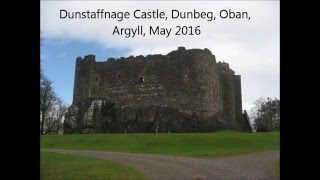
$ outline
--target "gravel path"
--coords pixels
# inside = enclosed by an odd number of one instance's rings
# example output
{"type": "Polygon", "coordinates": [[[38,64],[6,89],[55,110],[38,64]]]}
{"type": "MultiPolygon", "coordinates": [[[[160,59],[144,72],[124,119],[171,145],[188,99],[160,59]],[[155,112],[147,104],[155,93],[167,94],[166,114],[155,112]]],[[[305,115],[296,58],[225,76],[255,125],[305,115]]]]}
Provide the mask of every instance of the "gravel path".
{"type": "Polygon", "coordinates": [[[51,149],[42,149],[45,151],[58,152],[58,153],[79,155],[110,160],[124,164],[133,167],[146,173],[151,179],[160,180],[206,180],[225,179],[258,180],[281,179],[273,175],[271,171],[271,163],[280,158],[280,154],[279,151],[273,151],[254,153],[223,158],[209,159],[201,159],[185,157],[178,157],[158,155],[124,153],[111,152],[93,151],[72,150],[51,149]]]}

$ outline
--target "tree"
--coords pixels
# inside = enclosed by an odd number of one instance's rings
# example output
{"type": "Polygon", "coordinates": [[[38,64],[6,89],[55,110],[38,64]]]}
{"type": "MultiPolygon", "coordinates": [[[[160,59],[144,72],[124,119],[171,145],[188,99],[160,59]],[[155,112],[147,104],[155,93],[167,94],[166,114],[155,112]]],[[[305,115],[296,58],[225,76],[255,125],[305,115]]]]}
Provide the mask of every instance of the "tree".
{"type": "Polygon", "coordinates": [[[63,104],[63,102],[59,99],[58,99],[55,101],[50,113],[45,122],[44,134],[62,134],[63,132],[63,123],[64,117],[67,111],[67,106],[63,104]]]}
{"type": "Polygon", "coordinates": [[[55,118],[55,123],[56,121],[55,125],[54,134],[62,134],[63,132],[63,122],[65,118],[65,115],[68,109],[68,106],[67,105],[63,103],[63,101],[59,100],[56,106],[55,112],[54,110],[55,114],[54,116],[55,118]]]}
{"type": "Polygon", "coordinates": [[[48,78],[43,75],[42,70],[40,73],[40,133],[41,135],[46,134],[60,134],[63,128],[63,126],[62,122],[64,118],[64,116],[67,110],[67,106],[63,104],[62,100],[59,99],[54,91],[52,86],[52,82],[48,78]]]}
{"type": "Polygon", "coordinates": [[[254,102],[255,106],[252,110],[252,112],[251,116],[254,120],[254,127],[258,133],[259,132],[276,131],[280,130],[280,100],[279,100],[275,98],[273,99],[268,97],[267,99],[263,98],[260,98],[254,102]]]}

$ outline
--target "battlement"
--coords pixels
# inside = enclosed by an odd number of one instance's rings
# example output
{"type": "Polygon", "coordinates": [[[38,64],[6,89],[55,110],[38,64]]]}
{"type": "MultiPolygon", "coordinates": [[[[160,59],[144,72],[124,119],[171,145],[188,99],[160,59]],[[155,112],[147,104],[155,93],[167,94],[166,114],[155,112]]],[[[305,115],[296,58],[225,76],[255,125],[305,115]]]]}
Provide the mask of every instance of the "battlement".
{"type": "MultiPolygon", "coordinates": [[[[94,63],[112,63],[120,61],[144,61],[142,60],[154,61],[158,59],[167,59],[171,57],[169,56],[179,56],[188,55],[188,56],[192,54],[199,55],[208,55],[214,57],[210,60],[214,60],[215,62],[215,57],[211,52],[209,49],[205,48],[204,50],[200,49],[185,49],[187,48],[180,46],[182,47],[178,47],[178,49],[169,53],[165,55],[159,54],[155,54],[151,55],[151,54],[144,56],[142,55],[125,57],[113,58],[109,58],[105,61],[101,62],[103,61],[96,62],[95,55],[91,54],[86,56],[83,57],[85,58],[79,57],[77,57],[76,60],[77,62],[82,63],[89,63],[87,62],[94,63]]],[[[173,60],[177,60],[175,59],[170,59],[173,60]]]]}
{"type": "Polygon", "coordinates": [[[76,63],[95,63],[96,62],[95,57],[95,55],[91,54],[89,55],[83,57],[85,58],[80,57],[80,56],[76,58],[76,63]]]}
{"type": "MultiPolygon", "coordinates": [[[[98,101],[103,100],[114,104],[115,108],[130,109],[130,113],[152,108],[152,112],[158,108],[164,108],[175,113],[179,113],[185,117],[196,117],[212,123],[217,119],[219,123],[222,118],[227,126],[235,128],[237,123],[236,119],[242,116],[241,87],[241,78],[230,68],[228,63],[222,62],[216,63],[215,57],[209,49],[187,49],[184,47],[178,47],[178,49],[165,55],[158,54],[143,56],[134,56],[115,58],[109,58],[104,62],[96,62],[95,55],[90,54],[82,58],[77,56],[76,63],[73,104],[78,107],[84,112],[88,112],[88,107],[85,102],[96,100],[98,101]]],[[[144,118],[150,116],[144,114],[144,118]]],[[[139,117],[141,115],[136,114],[135,116],[139,117]]],[[[142,121],[150,121],[146,119],[142,121]]]]}
{"type": "Polygon", "coordinates": [[[229,67],[229,64],[223,61],[224,62],[219,62],[221,61],[217,62],[217,65],[221,73],[226,73],[233,74],[234,76],[235,72],[229,67]]]}

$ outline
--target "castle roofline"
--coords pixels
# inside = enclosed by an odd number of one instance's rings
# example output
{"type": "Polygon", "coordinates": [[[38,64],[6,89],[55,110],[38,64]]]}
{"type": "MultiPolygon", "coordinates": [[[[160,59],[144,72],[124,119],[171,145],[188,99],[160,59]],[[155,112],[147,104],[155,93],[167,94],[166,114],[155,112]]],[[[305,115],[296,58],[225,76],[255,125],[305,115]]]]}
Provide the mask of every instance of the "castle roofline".
{"type": "MultiPolygon", "coordinates": [[[[214,56],[210,50],[206,48],[204,49],[197,48],[189,49],[184,48],[186,47],[180,46],[179,45],[178,49],[170,52],[165,55],[159,54],[149,54],[145,56],[141,55],[133,56],[132,55],[128,57],[113,58],[113,57],[108,58],[106,61],[100,61],[103,62],[113,61],[122,60],[132,60],[136,58],[140,58],[142,59],[152,57],[171,57],[169,56],[178,53],[187,53],[192,52],[190,53],[197,52],[204,52],[208,53],[213,56],[214,56]]],[[[91,54],[84,56],[84,58],[80,57],[80,56],[76,58],[77,62],[96,62],[95,55],[91,54]]]]}
{"type": "Polygon", "coordinates": [[[95,55],[91,54],[84,56],[84,58],[83,58],[80,56],[76,58],[77,63],[80,62],[96,62],[95,57],[95,55]]]}
{"type": "Polygon", "coordinates": [[[233,74],[234,76],[235,72],[229,67],[229,64],[223,61],[224,62],[218,61],[220,62],[217,62],[218,69],[219,69],[221,73],[233,74]]]}

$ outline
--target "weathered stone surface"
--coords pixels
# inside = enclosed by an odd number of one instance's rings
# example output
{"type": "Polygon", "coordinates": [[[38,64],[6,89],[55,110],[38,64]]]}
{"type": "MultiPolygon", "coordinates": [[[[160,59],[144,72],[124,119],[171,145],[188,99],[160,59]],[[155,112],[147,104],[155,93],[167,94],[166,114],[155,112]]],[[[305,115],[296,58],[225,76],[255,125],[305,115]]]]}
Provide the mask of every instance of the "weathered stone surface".
{"type": "Polygon", "coordinates": [[[64,132],[91,133],[121,133],[144,132],[205,132],[223,129],[230,129],[245,130],[243,120],[241,94],[241,80],[239,75],[235,75],[227,63],[216,62],[215,56],[207,49],[193,49],[187,50],[183,47],[179,47],[176,51],[171,52],[166,55],[156,55],[140,56],[116,59],[110,58],[105,62],[95,62],[95,55],[88,55],[83,58],[77,57],[76,64],[73,103],[73,109],[66,117],[66,123],[75,121],[79,124],[65,126],[75,130],[68,130],[64,132]],[[75,115],[75,106],[78,110],[75,115]]]}

